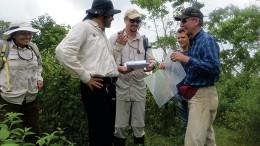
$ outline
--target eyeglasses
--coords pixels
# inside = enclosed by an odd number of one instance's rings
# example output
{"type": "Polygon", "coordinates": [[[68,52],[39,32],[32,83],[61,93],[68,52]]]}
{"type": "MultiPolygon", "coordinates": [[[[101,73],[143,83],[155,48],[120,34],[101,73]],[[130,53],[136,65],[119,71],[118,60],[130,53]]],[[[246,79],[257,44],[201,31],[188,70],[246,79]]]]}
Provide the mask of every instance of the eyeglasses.
{"type": "Polygon", "coordinates": [[[130,23],[135,23],[136,21],[137,24],[141,23],[141,19],[129,19],[130,23]]]}
{"type": "Polygon", "coordinates": [[[191,18],[191,20],[195,20],[195,18],[191,17],[187,17],[189,18],[182,19],[181,22],[183,24],[185,24],[187,21],[188,20],[191,18]]]}

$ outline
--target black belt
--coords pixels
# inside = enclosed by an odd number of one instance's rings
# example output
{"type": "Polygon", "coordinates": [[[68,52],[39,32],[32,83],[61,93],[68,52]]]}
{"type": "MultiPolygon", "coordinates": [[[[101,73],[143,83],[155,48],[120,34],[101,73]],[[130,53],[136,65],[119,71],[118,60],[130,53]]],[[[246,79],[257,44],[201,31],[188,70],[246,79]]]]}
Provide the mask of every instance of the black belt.
{"type": "Polygon", "coordinates": [[[102,83],[103,82],[108,84],[111,83],[116,83],[118,77],[104,77],[102,78],[101,76],[101,79],[103,79],[102,83]]]}

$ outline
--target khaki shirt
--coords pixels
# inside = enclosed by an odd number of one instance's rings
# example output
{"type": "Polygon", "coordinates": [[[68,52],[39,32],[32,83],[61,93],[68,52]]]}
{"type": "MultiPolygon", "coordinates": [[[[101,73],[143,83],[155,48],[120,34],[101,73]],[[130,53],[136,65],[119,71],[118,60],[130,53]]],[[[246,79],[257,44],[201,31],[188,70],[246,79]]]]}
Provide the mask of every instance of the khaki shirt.
{"type": "Polygon", "coordinates": [[[76,77],[80,78],[81,82],[87,83],[91,77],[95,76],[104,77],[114,77],[118,76],[118,71],[116,63],[114,57],[120,55],[123,46],[117,43],[113,49],[112,45],[107,38],[104,31],[101,30],[96,22],[91,20],[86,20],[79,23],[74,26],[68,34],[56,48],[56,57],[65,68],[69,72],[76,77]]]}
{"type": "MultiPolygon", "coordinates": [[[[120,87],[121,88],[117,88],[117,100],[134,101],[141,101],[145,100],[146,94],[146,85],[144,81],[145,76],[146,78],[146,73],[141,69],[135,69],[135,70],[127,74],[123,74],[119,73],[117,83],[120,87]]],[[[144,60],[145,52],[145,50],[143,46],[143,40],[140,34],[138,32],[136,36],[133,40],[128,40],[128,43],[125,45],[121,55],[116,58],[117,65],[123,64],[128,61],[133,61],[144,60]]],[[[146,58],[147,62],[150,61],[154,61],[155,63],[155,58],[152,53],[152,49],[150,47],[146,52],[146,58]]],[[[115,34],[111,36],[110,41],[114,43],[116,42],[116,39],[118,34],[115,34]]]]}
{"type": "Polygon", "coordinates": [[[8,58],[9,67],[10,83],[10,92],[7,91],[6,72],[4,67],[0,72],[0,83],[1,97],[8,102],[15,104],[20,104],[20,106],[25,99],[28,104],[28,102],[32,102],[36,97],[38,93],[37,81],[39,80],[43,81],[43,79],[41,75],[42,70],[42,66],[38,64],[37,57],[33,50],[27,48],[27,47],[23,48],[17,47],[14,43],[13,41],[8,41],[9,49],[10,47],[8,58]],[[27,59],[25,60],[22,59],[27,59]]]}

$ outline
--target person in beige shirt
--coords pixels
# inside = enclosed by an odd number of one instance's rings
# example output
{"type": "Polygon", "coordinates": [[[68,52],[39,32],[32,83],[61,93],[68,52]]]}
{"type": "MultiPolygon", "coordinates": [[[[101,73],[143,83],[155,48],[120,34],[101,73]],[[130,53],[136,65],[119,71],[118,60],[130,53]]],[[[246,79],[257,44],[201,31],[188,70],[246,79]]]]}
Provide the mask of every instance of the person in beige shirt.
{"type": "Polygon", "coordinates": [[[117,65],[115,59],[121,52],[127,40],[126,36],[121,35],[117,37],[117,43],[112,46],[105,33],[105,28],[109,28],[113,19],[114,14],[120,13],[120,10],[114,9],[112,1],[108,0],[94,0],[92,4],[92,8],[87,10],[87,15],[82,22],[80,22],[73,27],[67,35],[56,48],[56,57],[69,73],[80,79],[81,94],[86,113],[87,113],[89,133],[89,146],[112,146],[113,140],[115,120],[116,99],[116,94],[115,90],[118,73],[117,65]]]}
{"type": "Polygon", "coordinates": [[[9,51],[6,62],[3,67],[0,71],[0,105],[6,104],[3,108],[6,111],[1,111],[0,116],[0,121],[7,112],[13,112],[22,113],[21,119],[23,122],[23,127],[31,127],[35,135],[29,135],[25,137],[25,142],[30,142],[35,144],[40,133],[39,118],[39,104],[37,95],[39,90],[43,87],[43,79],[41,75],[42,71],[42,67],[39,54],[36,53],[36,49],[39,53],[37,46],[31,42],[33,34],[39,31],[39,30],[32,28],[31,24],[27,22],[19,21],[15,21],[10,24],[9,30],[3,33],[1,43],[2,45],[5,44],[9,51]]]}
{"type": "Polygon", "coordinates": [[[118,35],[123,35],[128,37],[128,40],[123,50],[121,55],[116,58],[119,74],[117,83],[120,87],[116,89],[117,93],[116,118],[115,131],[114,146],[121,146],[125,145],[125,141],[127,136],[127,129],[130,124],[133,131],[134,137],[134,145],[144,145],[144,139],[145,131],[144,133],[145,119],[144,121],[145,115],[146,89],[146,85],[143,79],[146,77],[146,73],[154,69],[155,59],[152,53],[152,49],[150,48],[145,49],[142,36],[140,35],[138,31],[141,21],[141,16],[139,12],[135,9],[130,8],[125,12],[124,23],[125,21],[125,26],[124,30],[118,33],[111,36],[110,41],[116,45],[116,39],[118,35]],[[146,60],[148,64],[145,70],[143,68],[139,69],[130,69],[122,65],[128,61],[139,61],[141,60],[146,60]]]}

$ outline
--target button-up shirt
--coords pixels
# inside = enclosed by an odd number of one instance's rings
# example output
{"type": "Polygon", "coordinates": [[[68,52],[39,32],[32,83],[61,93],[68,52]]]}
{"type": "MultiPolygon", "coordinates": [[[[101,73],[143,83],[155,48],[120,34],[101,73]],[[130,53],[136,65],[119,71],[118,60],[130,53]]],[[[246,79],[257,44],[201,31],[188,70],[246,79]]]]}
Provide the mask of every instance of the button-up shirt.
{"type": "MultiPolygon", "coordinates": [[[[117,88],[117,100],[134,101],[142,101],[146,99],[146,85],[144,81],[144,79],[146,76],[146,74],[143,69],[135,69],[135,70],[129,73],[125,74],[119,73],[117,83],[120,87],[121,88],[117,88]]],[[[128,40],[127,44],[125,45],[121,55],[120,55],[116,58],[117,64],[118,65],[123,64],[128,61],[135,61],[144,60],[145,58],[145,52],[146,54],[146,58],[147,62],[150,61],[155,61],[155,59],[152,53],[152,49],[148,48],[146,52],[145,51],[143,43],[143,40],[139,33],[137,33],[136,37],[131,40],[128,40]]],[[[118,34],[116,34],[111,36],[110,41],[115,44],[118,34]]]]}
{"type": "Polygon", "coordinates": [[[117,44],[114,48],[108,39],[104,31],[101,30],[96,22],[91,20],[86,20],[77,24],[76,24],[62,41],[56,48],[56,57],[65,68],[68,71],[73,75],[79,78],[82,82],[87,83],[93,76],[97,77],[114,77],[118,76],[118,71],[117,66],[115,61],[115,57],[120,54],[123,46],[117,43],[117,44]]]}
{"type": "Polygon", "coordinates": [[[214,82],[218,81],[219,79],[220,69],[219,48],[218,44],[217,43],[212,36],[206,33],[205,33],[203,29],[202,29],[191,39],[190,40],[190,47],[187,52],[189,57],[189,62],[185,65],[186,69],[186,74],[187,74],[184,80],[184,84],[186,85],[197,86],[210,86],[214,84],[214,82]]]}
{"type": "Polygon", "coordinates": [[[15,104],[19,104],[21,105],[24,100],[28,103],[29,102],[33,101],[36,97],[38,92],[37,81],[40,80],[42,81],[43,79],[41,75],[42,70],[42,66],[38,64],[37,57],[35,53],[32,49],[27,47],[21,48],[15,45],[13,41],[8,41],[9,50],[9,54],[7,59],[9,64],[10,87],[10,91],[7,91],[7,89],[6,70],[4,68],[0,70],[0,83],[1,97],[8,102],[15,104]]]}

